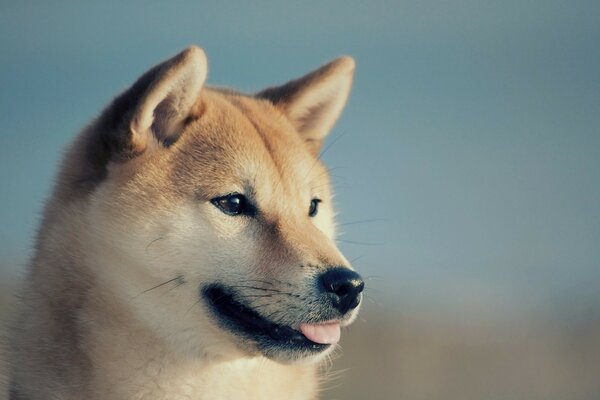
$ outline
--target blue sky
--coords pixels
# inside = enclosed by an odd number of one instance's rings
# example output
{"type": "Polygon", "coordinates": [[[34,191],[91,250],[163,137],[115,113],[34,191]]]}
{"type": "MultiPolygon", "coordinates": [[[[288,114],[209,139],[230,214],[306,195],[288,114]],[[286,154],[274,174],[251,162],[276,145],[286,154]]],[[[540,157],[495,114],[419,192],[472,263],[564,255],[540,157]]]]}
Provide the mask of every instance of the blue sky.
{"type": "Polygon", "coordinates": [[[115,95],[149,67],[194,42],[205,49],[210,60],[209,83],[251,91],[296,77],[341,54],[350,54],[357,60],[356,78],[350,102],[329,141],[336,140],[323,157],[333,170],[343,234],[340,246],[370,280],[371,295],[380,303],[448,312],[472,310],[482,313],[586,309],[600,302],[600,254],[600,3],[592,1],[467,1],[373,1],[233,2],[165,1],[99,2],[91,6],[78,2],[4,1],[0,6],[0,181],[4,189],[0,193],[0,271],[21,271],[27,260],[43,203],[48,194],[64,145],[115,95]],[[347,225],[367,218],[378,221],[347,225]]]}

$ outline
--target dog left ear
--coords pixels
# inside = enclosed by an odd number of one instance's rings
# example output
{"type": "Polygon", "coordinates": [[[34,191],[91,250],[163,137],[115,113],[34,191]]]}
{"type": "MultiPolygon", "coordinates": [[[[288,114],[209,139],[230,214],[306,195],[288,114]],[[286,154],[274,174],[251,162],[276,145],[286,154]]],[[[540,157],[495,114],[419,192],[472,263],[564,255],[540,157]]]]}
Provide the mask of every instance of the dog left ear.
{"type": "MultiPolygon", "coordinates": [[[[159,65],[145,75],[152,80],[139,100],[130,123],[130,128],[133,139],[142,142],[147,142],[150,136],[167,145],[177,139],[178,134],[190,115],[205,81],[207,73],[207,61],[203,50],[195,46],[191,46],[173,58],[159,65]]],[[[147,143],[140,144],[145,147],[147,143]]]]}
{"type": "Polygon", "coordinates": [[[270,100],[275,106],[285,113],[315,156],[319,151],[325,138],[334,125],[347,101],[352,83],[355,66],[354,60],[350,57],[345,56],[339,58],[298,79],[289,82],[281,86],[266,89],[256,95],[257,97],[270,100]]]}
{"type": "Polygon", "coordinates": [[[207,75],[207,59],[202,49],[192,46],[172,58],[154,67],[141,76],[132,86],[114,100],[101,116],[99,124],[103,142],[108,151],[110,160],[128,160],[159,144],[167,147],[177,140],[182,130],[188,122],[199,114],[200,109],[199,96],[207,75]]]}

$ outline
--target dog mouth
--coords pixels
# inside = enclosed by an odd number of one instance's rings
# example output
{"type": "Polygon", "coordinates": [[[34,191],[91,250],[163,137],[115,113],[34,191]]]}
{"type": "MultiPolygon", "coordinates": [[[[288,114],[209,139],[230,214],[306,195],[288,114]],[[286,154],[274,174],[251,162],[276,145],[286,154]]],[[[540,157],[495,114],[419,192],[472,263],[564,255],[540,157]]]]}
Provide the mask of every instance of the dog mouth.
{"type": "Polygon", "coordinates": [[[202,289],[202,294],[222,328],[233,332],[253,342],[265,355],[270,356],[279,351],[300,352],[306,355],[315,354],[325,351],[337,342],[340,336],[340,323],[336,321],[330,321],[326,323],[300,323],[297,330],[290,326],[279,324],[264,317],[250,307],[235,299],[235,291],[220,284],[210,284],[202,289]]]}

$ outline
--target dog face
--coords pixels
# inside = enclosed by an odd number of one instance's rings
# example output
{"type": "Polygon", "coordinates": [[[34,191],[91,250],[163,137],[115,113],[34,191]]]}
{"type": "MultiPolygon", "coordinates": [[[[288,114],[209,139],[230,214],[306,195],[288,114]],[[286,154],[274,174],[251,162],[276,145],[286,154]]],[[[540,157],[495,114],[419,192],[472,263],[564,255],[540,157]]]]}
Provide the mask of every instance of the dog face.
{"type": "Polygon", "coordinates": [[[228,91],[204,87],[206,60],[201,49],[191,48],[151,70],[106,110],[86,135],[84,156],[86,176],[77,176],[77,182],[92,186],[87,223],[93,250],[89,256],[99,283],[112,292],[120,305],[176,351],[188,354],[221,357],[260,354],[282,362],[315,361],[332,349],[339,338],[340,328],[352,322],[358,310],[364,283],[335,246],[332,195],[327,171],[317,157],[322,142],[343,108],[351,85],[354,62],[343,57],[297,80],[250,96],[228,91]]]}

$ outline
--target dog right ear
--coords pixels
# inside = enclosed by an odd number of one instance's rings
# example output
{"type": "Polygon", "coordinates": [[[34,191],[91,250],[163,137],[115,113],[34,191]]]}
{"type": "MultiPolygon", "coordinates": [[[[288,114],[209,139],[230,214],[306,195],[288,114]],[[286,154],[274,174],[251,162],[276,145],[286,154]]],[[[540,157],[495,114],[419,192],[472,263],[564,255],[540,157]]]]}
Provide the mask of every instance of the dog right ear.
{"type": "Polygon", "coordinates": [[[126,91],[113,101],[101,118],[100,127],[104,136],[104,142],[112,160],[124,160],[132,158],[146,151],[149,147],[158,146],[168,147],[177,140],[185,125],[200,115],[201,111],[199,96],[207,75],[207,61],[204,51],[198,47],[192,46],[170,59],[154,67],[144,74],[126,91]]]}
{"type": "Polygon", "coordinates": [[[316,156],[319,152],[325,138],[329,133],[339,116],[347,101],[352,83],[355,63],[352,58],[346,56],[338,58],[302,77],[280,86],[268,88],[260,92],[256,96],[270,101],[287,116],[305,142],[311,152],[316,156]]]}

